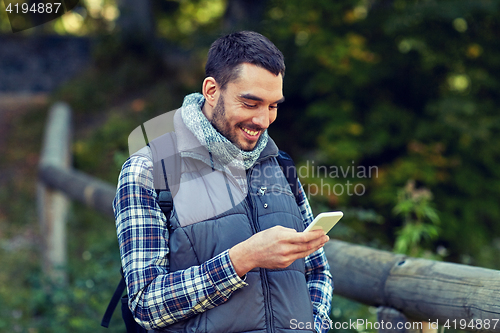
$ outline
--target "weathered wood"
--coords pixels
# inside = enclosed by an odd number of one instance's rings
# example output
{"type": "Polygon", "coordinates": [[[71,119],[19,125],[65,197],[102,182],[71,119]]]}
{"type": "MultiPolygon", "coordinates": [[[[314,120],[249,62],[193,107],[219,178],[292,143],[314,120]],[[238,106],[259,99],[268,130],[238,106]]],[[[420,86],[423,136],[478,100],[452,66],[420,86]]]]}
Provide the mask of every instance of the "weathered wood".
{"type": "Polygon", "coordinates": [[[113,216],[112,204],[116,191],[115,187],[96,178],[73,169],[69,170],[50,165],[44,165],[39,170],[39,178],[48,186],[63,192],[71,198],[80,202],[109,216],[113,216]]]}
{"type": "MultiPolygon", "coordinates": [[[[464,318],[468,325],[474,319],[474,324],[483,323],[486,319],[497,320],[495,331],[500,331],[500,280],[500,272],[493,270],[469,266],[421,259],[409,258],[392,268],[386,283],[385,292],[387,296],[387,302],[396,308],[404,308],[404,313],[411,317],[443,324],[449,319],[458,321],[464,318]]],[[[453,326],[457,324],[449,323],[453,326]]]]}
{"type": "Polygon", "coordinates": [[[377,306],[386,304],[385,300],[384,289],[385,281],[392,267],[398,262],[404,259],[404,256],[398,256],[388,252],[376,250],[339,241],[330,241],[325,247],[325,251],[331,266],[331,270],[334,277],[335,289],[335,293],[365,304],[377,306]]]}
{"type": "MultiPolygon", "coordinates": [[[[37,202],[41,233],[43,237],[42,247],[43,267],[44,273],[56,284],[64,284],[66,281],[66,276],[65,267],[67,262],[66,237],[66,218],[69,204],[68,200],[64,194],[58,191],[48,188],[40,181],[37,186],[37,202]]],[[[40,167],[51,165],[65,171],[70,167],[71,159],[70,145],[71,131],[71,112],[68,106],[63,103],[56,103],[51,107],[44,137],[40,162],[40,167]]]]}
{"type": "Polygon", "coordinates": [[[465,327],[464,330],[500,332],[500,271],[457,264],[405,257],[384,251],[376,250],[339,241],[330,241],[325,246],[325,251],[329,261],[335,284],[335,293],[368,305],[389,307],[399,310],[412,320],[426,321],[442,325],[449,324],[451,328],[460,328],[460,322],[469,324],[473,320],[474,324],[483,323],[482,328],[465,327]],[[485,328],[486,319],[490,321],[489,329],[485,328]]]}
{"type": "Polygon", "coordinates": [[[55,103],[50,109],[45,130],[39,166],[48,165],[52,165],[64,168],[69,168],[71,161],[70,147],[71,143],[71,111],[68,105],[62,102],[55,103]]]}

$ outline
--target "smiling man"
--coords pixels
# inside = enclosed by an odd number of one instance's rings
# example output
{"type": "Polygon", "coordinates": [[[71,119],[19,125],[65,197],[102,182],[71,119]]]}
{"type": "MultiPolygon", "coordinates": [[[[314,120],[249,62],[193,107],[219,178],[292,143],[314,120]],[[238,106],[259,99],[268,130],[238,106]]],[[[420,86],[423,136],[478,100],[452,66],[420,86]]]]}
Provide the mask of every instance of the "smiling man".
{"type": "Polygon", "coordinates": [[[123,269],[129,296],[128,305],[137,323],[151,332],[311,332],[328,330],[330,306],[333,286],[328,264],[322,247],[329,239],[322,231],[302,232],[314,218],[299,181],[299,196],[296,200],[278,162],[279,151],[266,129],[276,120],[278,106],[283,100],[283,79],[285,68],[283,56],[273,43],[259,33],[244,31],[222,37],[214,42],[209,51],[201,94],[186,95],[183,105],[174,115],[176,151],[180,157],[179,171],[173,171],[163,165],[163,173],[169,184],[173,181],[167,175],[178,174],[180,185],[174,194],[172,213],[167,216],[161,210],[154,180],[155,166],[154,148],[146,147],[126,161],[120,175],[114,207],[123,269]]]}
{"type": "Polygon", "coordinates": [[[236,70],[239,75],[222,89],[212,75],[205,79],[203,85],[203,92],[206,102],[203,107],[202,112],[217,130],[237,147],[245,151],[253,150],[262,134],[277,117],[278,104],[284,101],[282,93],[282,84],[283,80],[282,73],[276,75],[257,65],[243,62],[236,70]]]}

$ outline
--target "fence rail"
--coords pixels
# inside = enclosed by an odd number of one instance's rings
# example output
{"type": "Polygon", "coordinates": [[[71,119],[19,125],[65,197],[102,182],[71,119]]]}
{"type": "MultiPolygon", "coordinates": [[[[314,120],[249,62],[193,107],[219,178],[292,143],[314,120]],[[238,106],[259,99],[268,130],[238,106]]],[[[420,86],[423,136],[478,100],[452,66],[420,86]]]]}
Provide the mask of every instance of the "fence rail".
{"type": "MultiPolygon", "coordinates": [[[[414,329],[405,328],[405,323],[422,322],[420,331],[436,331],[437,324],[448,328],[484,332],[500,332],[500,271],[457,264],[408,257],[332,239],[325,246],[325,251],[332,270],[336,294],[365,304],[378,307],[378,323],[384,321],[386,325],[379,328],[379,332],[414,332],[414,329]]],[[[109,216],[113,216],[111,205],[116,188],[109,184],[67,166],[68,156],[60,151],[62,145],[69,144],[70,136],[69,128],[70,108],[63,104],[57,104],[51,109],[46,134],[41,162],[39,166],[39,183],[45,190],[39,193],[58,193],[80,202],[109,216]]],[[[52,213],[54,202],[49,204],[46,198],[40,200],[42,225],[47,225],[47,219],[55,218],[52,213]]],[[[47,236],[46,244],[55,241],[59,244],[59,251],[65,244],[64,239],[57,241],[56,237],[65,238],[64,227],[51,227],[46,228],[60,230],[47,236]]],[[[53,259],[52,266],[64,265],[65,257],[53,259]]],[[[47,251],[53,254],[54,250],[48,247],[47,251]]]]}
{"type": "Polygon", "coordinates": [[[107,215],[112,217],[114,216],[111,204],[114,198],[116,191],[116,187],[84,173],[73,169],[66,169],[52,165],[45,165],[40,167],[38,172],[39,178],[45,185],[64,193],[73,200],[79,201],[87,206],[107,215]]]}
{"type": "Polygon", "coordinates": [[[330,241],[324,248],[332,269],[335,285],[335,293],[367,305],[389,307],[401,311],[407,318],[442,325],[448,324],[449,328],[463,329],[469,331],[500,332],[500,271],[477,267],[408,257],[340,241],[330,241]]]}

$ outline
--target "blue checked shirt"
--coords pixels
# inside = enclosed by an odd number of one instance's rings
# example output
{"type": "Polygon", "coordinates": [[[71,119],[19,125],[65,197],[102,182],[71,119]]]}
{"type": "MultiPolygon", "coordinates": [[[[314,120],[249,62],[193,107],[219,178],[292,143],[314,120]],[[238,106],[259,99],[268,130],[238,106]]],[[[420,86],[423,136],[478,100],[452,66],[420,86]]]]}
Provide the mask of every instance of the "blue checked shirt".
{"type": "MultiPolygon", "coordinates": [[[[152,162],[144,157],[134,156],[126,161],[120,173],[116,196],[113,204],[122,265],[128,289],[129,305],[137,321],[147,329],[156,329],[164,327],[215,307],[227,301],[235,291],[248,285],[236,274],[227,250],[199,266],[194,266],[185,270],[169,272],[169,233],[165,216],[156,202],[156,192],[154,188],[152,173],[152,162]]],[[[318,332],[327,332],[330,325],[329,316],[333,286],[330,270],[324,251],[321,249],[305,258],[306,278],[311,298],[316,328],[318,332]]],[[[305,226],[309,225],[313,219],[313,213],[299,181],[301,201],[300,208],[305,226]]]]}

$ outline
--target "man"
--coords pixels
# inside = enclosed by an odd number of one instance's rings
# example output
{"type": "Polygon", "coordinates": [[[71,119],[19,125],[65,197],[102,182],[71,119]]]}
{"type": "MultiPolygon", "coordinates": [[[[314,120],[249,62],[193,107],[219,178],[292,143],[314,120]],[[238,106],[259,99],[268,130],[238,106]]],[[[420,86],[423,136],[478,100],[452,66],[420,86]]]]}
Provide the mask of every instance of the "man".
{"type": "Polygon", "coordinates": [[[154,147],[169,145],[156,142],[128,159],[121,171],[114,207],[123,268],[129,295],[129,306],[137,322],[149,330],[175,332],[256,332],[327,331],[333,285],[328,263],[322,248],[329,238],[321,231],[301,233],[314,217],[300,184],[300,201],[298,205],[277,162],[278,149],[267,133],[267,127],[276,120],[278,104],[283,101],[282,86],[285,67],[282,54],[267,38],[255,32],[243,31],[220,38],[213,43],[209,51],[202,94],[190,94],[174,116],[176,151],[181,156],[179,182],[172,175],[178,171],[164,170],[168,184],[181,183],[174,194],[174,208],[168,219],[159,208],[154,183],[154,163],[158,162],[154,147]]]}

